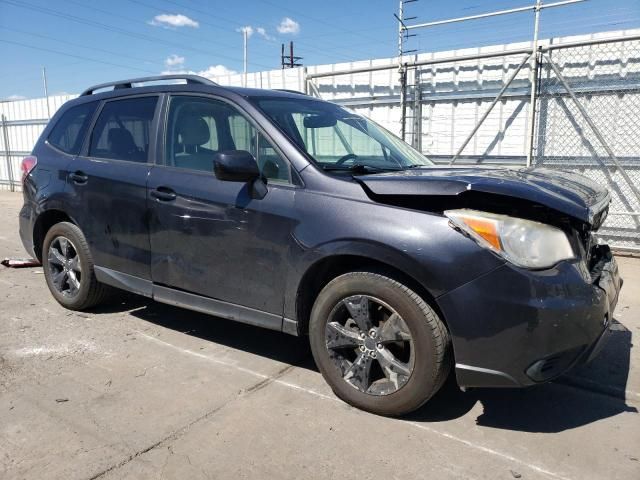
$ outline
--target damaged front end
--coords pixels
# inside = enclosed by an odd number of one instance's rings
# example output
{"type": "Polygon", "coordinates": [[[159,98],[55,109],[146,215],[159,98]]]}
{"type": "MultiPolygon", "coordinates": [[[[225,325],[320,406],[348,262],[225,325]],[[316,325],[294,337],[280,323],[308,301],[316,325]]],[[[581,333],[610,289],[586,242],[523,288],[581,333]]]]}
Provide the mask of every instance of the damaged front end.
{"type": "Polygon", "coordinates": [[[494,387],[525,386],[547,381],[564,373],[578,363],[590,360],[597,354],[606,337],[622,283],[615,260],[608,246],[598,243],[595,233],[606,219],[610,198],[607,190],[579,175],[547,170],[512,170],[501,168],[450,168],[432,167],[403,172],[356,177],[370,197],[380,203],[445,215],[450,226],[505,260],[503,265],[488,273],[436,298],[452,335],[458,384],[464,387],[494,387]]]}
{"type": "MultiPolygon", "coordinates": [[[[553,235],[552,227],[564,233],[576,258],[584,259],[590,268],[592,252],[597,242],[594,234],[606,219],[611,198],[608,190],[580,175],[568,172],[544,169],[527,169],[447,167],[430,167],[383,174],[358,176],[357,179],[371,198],[379,203],[447,215],[453,227],[497,253],[501,253],[502,249],[496,234],[496,228],[507,223],[522,222],[538,222],[540,231],[548,226],[547,238],[561,250],[564,235],[553,235]],[[477,232],[467,227],[460,217],[467,217],[468,221],[477,224],[482,220],[481,231],[477,232]]],[[[523,261],[514,264],[527,268],[542,268],[551,266],[554,262],[548,264],[523,261]]],[[[569,259],[568,252],[563,251],[559,259],[569,259]]],[[[522,237],[531,247],[531,238],[522,237]]],[[[527,231],[522,224],[521,232],[527,231]]]]}

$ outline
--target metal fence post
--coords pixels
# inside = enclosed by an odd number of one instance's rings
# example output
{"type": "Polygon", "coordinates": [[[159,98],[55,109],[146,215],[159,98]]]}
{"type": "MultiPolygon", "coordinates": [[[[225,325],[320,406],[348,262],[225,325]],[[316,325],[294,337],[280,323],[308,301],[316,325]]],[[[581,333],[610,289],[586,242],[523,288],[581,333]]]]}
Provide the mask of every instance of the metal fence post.
{"type": "Polygon", "coordinates": [[[413,131],[412,146],[419,151],[421,151],[422,112],[421,90],[419,70],[416,68],[414,75],[414,90],[413,119],[413,131]]]}
{"type": "Polygon", "coordinates": [[[304,67],[303,68],[303,92],[308,95],[309,94],[308,87],[308,70],[306,66],[304,67]]]}
{"type": "Polygon", "coordinates": [[[8,128],[5,115],[2,113],[1,120],[2,127],[3,133],[3,138],[5,154],[6,161],[7,167],[7,174],[11,193],[15,191],[15,188],[13,174],[13,170],[11,162],[10,150],[8,133],[7,128],[8,128]]]}
{"type": "Polygon", "coordinates": [[[538,70],[540,62],[538,47],[539,28],[542,0],[536,0],[536,4],[534,8],[535,14],[533,39],[532,48],[532,59],[530,83],[531,88],[530,97],[530,105],[528,119],[528,128],[529,126],[526,165],[529,168],[532,164],[536,117],[535,112],[537,92],[537,84],[538,70]]]}
{"type": "Polygon", "coordinates": [[[401,90],[400,91],[400,99],[401,117],[400,134],[400,138],[404,141],[406,141],[405,137],[406,129],[406,105],[407,83],[407,68],[406,64],[400,67],[399,71],[400,83],[401,90]]]}

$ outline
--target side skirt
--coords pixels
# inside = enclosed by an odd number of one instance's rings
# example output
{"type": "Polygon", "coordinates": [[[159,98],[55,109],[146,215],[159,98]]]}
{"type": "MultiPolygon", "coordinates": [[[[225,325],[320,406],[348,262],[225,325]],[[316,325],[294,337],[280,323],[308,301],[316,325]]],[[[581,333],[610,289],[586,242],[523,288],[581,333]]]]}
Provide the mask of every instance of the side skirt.
{"type": "Polygon", "coordinates": [[[153,298],[153,284],[151,281],[103,267],[94,266],[94,270],[97,280],[102,283],[124,290],[141,295],[149,298],[153,298]]]}
{"type": "Polygon", "coordinates": [[[95,266],[94,270],[98,281],[114,287],[151,298],[159,302],[176,306],[203,313],[273,330],[279,331],[298,336],[297,322],[282,316],[262,311],[171,288],[155,284],[151,281],[106,268],[95,266]]]}

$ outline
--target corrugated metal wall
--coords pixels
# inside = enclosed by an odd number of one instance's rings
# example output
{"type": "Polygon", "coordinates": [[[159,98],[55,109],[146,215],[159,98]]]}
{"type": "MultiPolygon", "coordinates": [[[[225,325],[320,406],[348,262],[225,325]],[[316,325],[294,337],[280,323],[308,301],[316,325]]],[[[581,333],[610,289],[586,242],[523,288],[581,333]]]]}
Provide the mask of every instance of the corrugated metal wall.
{"type": "MultiPolygon", "coordinates": [[[[5,102],[0,102],[0,119],[4,120],[5,127],[0,132],[0,151],[3,158],[0,164],[0,189],[10,189],[12,179],[14,188],[19,189],[20,171],[20,163],[22,158],[30,152],[48,121],[47,100],[43,98],[5,102]]],[[[75,97],[75,94],[49,97],[49,110],[52,114],[67,101],[75,97]]]]}

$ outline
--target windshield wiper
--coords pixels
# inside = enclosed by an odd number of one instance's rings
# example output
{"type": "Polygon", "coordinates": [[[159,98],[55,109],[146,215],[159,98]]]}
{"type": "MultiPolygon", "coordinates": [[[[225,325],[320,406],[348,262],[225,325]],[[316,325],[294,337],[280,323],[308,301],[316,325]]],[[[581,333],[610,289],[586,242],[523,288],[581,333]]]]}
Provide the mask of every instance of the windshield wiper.
{"type": "Polygon", "coordinates": [[[377,167],[369,165],[363,164],[356,164],[349,166],[341,166],[327,165],[320,167],[325,171],[342,171],[360,174],[377,173],[392,171],[399,171],[403,168],[393,167],[377,167]]]}
{"type": "Polygon", "coordinates": [[[411,165],[404,167],[405,170],[410,169],[422,168],[429,167],[429,165],[418,164],[414,164],[412,165],[411,165]]]}

